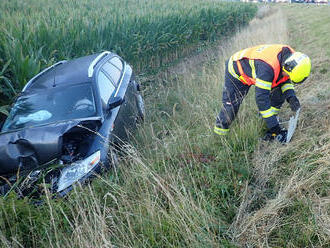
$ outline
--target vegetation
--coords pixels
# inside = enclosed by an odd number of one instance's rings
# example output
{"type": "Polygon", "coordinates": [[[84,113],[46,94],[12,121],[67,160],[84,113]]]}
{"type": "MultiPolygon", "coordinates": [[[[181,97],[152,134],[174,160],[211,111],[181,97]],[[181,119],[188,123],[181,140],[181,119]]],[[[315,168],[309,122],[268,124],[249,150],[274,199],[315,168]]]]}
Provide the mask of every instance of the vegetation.
{"type": "Polygon", "coordinates": [[[40,1],[36,0],[25,1],[21,0],[5,0],[0,2],[0,29],[2,34],[0,38],[0,79],[1,85],[0,92],[1,96],[0,105],[8,102],[26,83],[31,78],[43,68],[61,60],[85,55],[104,50],[110,50],[119,54],[133,65],[137,71],[142,72],[161,66],[168,61],[172,61],[183,54],[187,49],[202,41],[211,41],[232,33],[240,26],[247,23],[255,15],[256,7],[251,5],[243,4],[226,4],[214,0],[200,1],[187,0],[178,2],[174,0],[166,1],[128,0],[111,2],[104,0],[91,1],[87,0],[63,0],[55,2],[51,0],[40,1]]]}
{"type": "MultiPolygon", "coordinates": [[[[78,187],[65,199],[50,200],[47,193],[44,198],[44,204],[40,206],[30,205],[28,199],[19,200],[13,195],[5,201],[0,198],[0,238],[3,247],[151,247],[324,247],[330,246],[329,225],[330,221],[329,120],[329,58],[330,48],[328,31],[329,8],[320,6],[293,5],[280,9],[273,8],[260,19],[254,19],[249,27],[242,29],[231,39],[208,49],[169,69],[150,76],[140,75],[146,101],[147,117],[135,138],[134,146],[127,146],[127,155],[121,161],[119,169],[101,177],[89,186],[82,188],[78,187]],[[212,132],[215,117],[220,108],[221,88],[223,81],[223,64],[226,58],[239,49],[261,43],[287,43],[310,56],[313,64],[312,74],[306,83],[297,88],[297,94],[303,106],[299,126],[289,146],[281,146],[276,143],[263,143],[258,139],[262,134],[263,124],[257,114],[252,91],[241,107],[238,118],[232,126],[229,136],[225,138],[215,137],[212,132]]],[[[290,110],[284,105],[281,118],[286,118],[290,110]]]]}

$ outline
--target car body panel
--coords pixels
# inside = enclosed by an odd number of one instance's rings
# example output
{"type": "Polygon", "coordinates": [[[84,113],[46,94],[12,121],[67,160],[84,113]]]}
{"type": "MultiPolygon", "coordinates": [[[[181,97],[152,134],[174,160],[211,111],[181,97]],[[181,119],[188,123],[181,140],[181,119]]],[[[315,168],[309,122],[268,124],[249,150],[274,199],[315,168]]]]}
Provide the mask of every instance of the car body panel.
{"type": "MultiPolygon", "coordinates": [[[[58,157],[61,155],[62,141],[63,134],[64,134],[74,127],[80,124],[81,120],[72,120],[74,121],[69,121],[28,128],[23,129],[12,132],[4,133],[0,135],[0,176],[8,173],[17,171],[20,166],[22,170],[27,169],[33,169],[58,157]]],[[[92,118],[93,122],[98,118],[92,118]]]]}

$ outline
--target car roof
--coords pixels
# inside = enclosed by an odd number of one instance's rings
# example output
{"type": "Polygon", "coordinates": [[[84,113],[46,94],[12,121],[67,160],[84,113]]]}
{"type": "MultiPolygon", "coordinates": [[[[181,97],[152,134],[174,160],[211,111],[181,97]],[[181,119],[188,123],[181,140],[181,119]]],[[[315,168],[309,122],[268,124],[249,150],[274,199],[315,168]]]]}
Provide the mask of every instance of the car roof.
{"type": "Polygon", "coordinates": [[[27,86],[23,90],[30,91],[44,89],[52,88],[55,86],[72,85],[91,81],[91,77],[88,76],[88,69],[91,64],[97,57],[100,53],[90,55],[67,61],[62,61],[56,64],[42,72],[37,75],[29,81],[27,86]]]}

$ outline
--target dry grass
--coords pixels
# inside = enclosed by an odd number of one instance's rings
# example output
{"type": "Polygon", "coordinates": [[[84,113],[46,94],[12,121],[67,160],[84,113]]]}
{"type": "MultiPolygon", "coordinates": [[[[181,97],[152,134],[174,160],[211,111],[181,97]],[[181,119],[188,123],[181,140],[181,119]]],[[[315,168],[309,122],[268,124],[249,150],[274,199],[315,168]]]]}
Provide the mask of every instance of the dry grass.
{"type": "MultiPolygon", "coordinates": [[[[302,202],[307,205],[310,212],[307,216],[316,222],[308,221],[299,228],[306,231],[300,235],[303,236],[307,233],[313,233],[318,239],[319,245],[324,246],[330,243],[329,228],[330,209],[329,208],[330,192],[328,183],[330,179],[330,150],[329,142],[330,138],[329,125],[329,91],[323,91],[328,87],[329,79],[315,70],[308,82],[296,90],[304,109],[300,118],[300,124],[293,140],[288,146],[279,147],[275,144],[270,145],[261,143],[256,151],[253,166],[253,182],[246,185],[240,208],[231,229],[233,239],[242,246],[251,247],[269,247],[277,244],[271,238],[274,233],[278,233],[282,226],[288,226],[293,229],[300,220],[294,219],[288,222],[287,217],[284,212],[291,208],[298,202],[302,202]]],[[[296,47],[311,56],[314,68],[319,67],[328,60],[324,50],[320,52],[308,50],[305,46],[296,47]]],[[[268,34],[275,32],[282,34],[288,34],[286,19],[279,15],[284,15],[280,12],[272,16],[277,19],[276,26],[267,26],[268,34]]],[[[294,239],[285,241],[289,247],[301,247],[295,237],[291,237],[294,239]]],[[[289,40],[283,40],[286,44],[289,40]]],[[[306,239],[307,243],[312,241],[306,239]]],[[[294,10],[289,14],[293,15],[294,10]]],[[[300,215],[305,214],[301,211],[300,215]]]]}
{"type": "MultiPolygon", "coordinates": [[[[245,100],[228,138],[219,140],[212,135],[212,129],[220,104],[224,61],[234,52],[246,47],[263,43],[289,43],[286,15],[280,10],[261,19],[255,19],[249,27],[240,31],[235,37],[189,59],[163,73],[144,79],[147,112],[148,119],[141,127],[136,147],[129,147],[126,159],[122,161],[118,174],[111,174],[102,177],[91,186],[76,190],[69,198],[58,202],[49,201],[46,212],[49,219],[42,223],[45,236],[43,241],[36,241],[40,234],[36,234],[31,246],[46,245],[53,247],[231,247],[235,245],[239,247],[291,247],[324,246],[329,244],[329,160],[329,123],[328,98],[320,97],[319,93],[325,85],[329,84],[325,75],[313,74],[308,83],[298,88],[298,95],[304,107],[298,129],[289,146],[260,143],[253,149],[263,123],[258,119],[253,92],[245,100]],[[286,237],[283,233],[296,231],[300,232],[292,237],[286,237]],[[298,238],[306,235],[306,241],[298,238]],[[317,77],[322,84],[315,83],[317,77]]],[[[9,241],[0,229],[1,243],[6,247],[21,247],[23,242],[15,231],[9,241]]],[[[323,62],[326,58],[315,51],[311,56],[323,62]]],[[[37,224],[31,219],[31,227],[37,224]]]]}
{"type": "MultiPolygon", "coordinates": [[[[309,83],[302,86],[297,91],[304,109],[296,135],[290,146],[280,147],[276,144],[260,143],[255,152],[252,170],[253,182],[246,182],[241,204],[237,212],[236,218],[231,227],[230,233],[234,242],[240,246],[255,247],[266,247],[271,246],[270,237],[274,230],[280,229],[285,222],[282,212],[287,208],[293,205],[295,200],[300,199],[307,202],[312,201],[311,213],[317,220],[317,232],[311,228],[309,232],[316,232],[320,240],[319,244],[326,244],[329,240],[327,236],[328,231],[326,222],[329,218],[329,209],[326,205],[328,198],[318,197],[316,192],[329,177],[329,150],[326,143],[329,139],[328,116],[323,116],[329,106],[328,101],[315,104],[311,101],[322,89],[322,85],[315,87],[317,74],[313,74],[309,79],[309,83]],[[311,145],[308,152],[300,144],[310,142],[310,132],[301,132],[305,129],[310,129],[318,122],[317,129],[323,129],[325,134],[319,137],[319,144],[321,150],[311,145]],[[296,163],[291,163],[285,159],[293,150],[301,153],[296,159],[296,163]],[[313,116],[319,121],[311,123],[307,115],[316,111],[319,113],[313,116]],[[322,154],[322,158],[309,163],[308,159],[316,154],[322,154]],[[309,166],[316,166],[309,171],[309,166]]],[[[197,73],[193,72],[194,68],[205,69],[204,63],[214,59],[218,60],[217,65],[222,65],[226,59],[234,52],[245,47],[266,43],[289,43],[288,30],[288,24],[284,13],[280,9],[272,15],[264,17],[261,22],[258,18],[252,21],[251,26],[241,31],[232,39],[218,46],[198,55],[188,59],[169,71],[180,75],[184,75],[184,79],[177,90],[195,88],[189,82],[195,82],[197,73]]],[[[216,97],[217,88],[221,88],[223,73],[222,66],[217,66],[210,74],[202,72],[208,83],[205,91],[205,96],[216,97]]],[[[208,117],[211,113],[203,107],[197,116],[205,118],[210,125],[205,127],[211,132],[212,123],[208,117]]],[[[251,108],[246,109],[244,103],[240,115],[241,119],[250,118],[251,108]]],[[[292,247],[298,246],[294,240],[290,241],[292,247]]],[[[247,100],[250,104],[254,99],[250,96],[247,100]]],[[[323,60],[327,58],[322,56],[314,59],[323,60]]],[[[202,100],[196,105],[203,105],[202,100]]],[[[316,53],[310,56],[318,56],[316,53]]],[[[301,50],[307,53],[309,51],[301,50]]],[[[329,192],[325,195],[329,196],[329,192]]]]}

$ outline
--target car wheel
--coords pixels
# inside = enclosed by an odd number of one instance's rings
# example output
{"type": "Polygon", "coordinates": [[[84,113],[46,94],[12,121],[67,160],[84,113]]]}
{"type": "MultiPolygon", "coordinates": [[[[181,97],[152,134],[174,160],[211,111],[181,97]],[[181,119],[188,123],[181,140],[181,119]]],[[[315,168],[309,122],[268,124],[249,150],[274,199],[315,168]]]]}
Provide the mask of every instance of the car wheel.
{"type": "Polygon", "coordinates": [[[141,95],[139,94],[137,94],[136,97],[136,103],[138,112],[137,121],[139,122],[143,122],[145,117],[145,108],[144,101],[141,95]]]}

